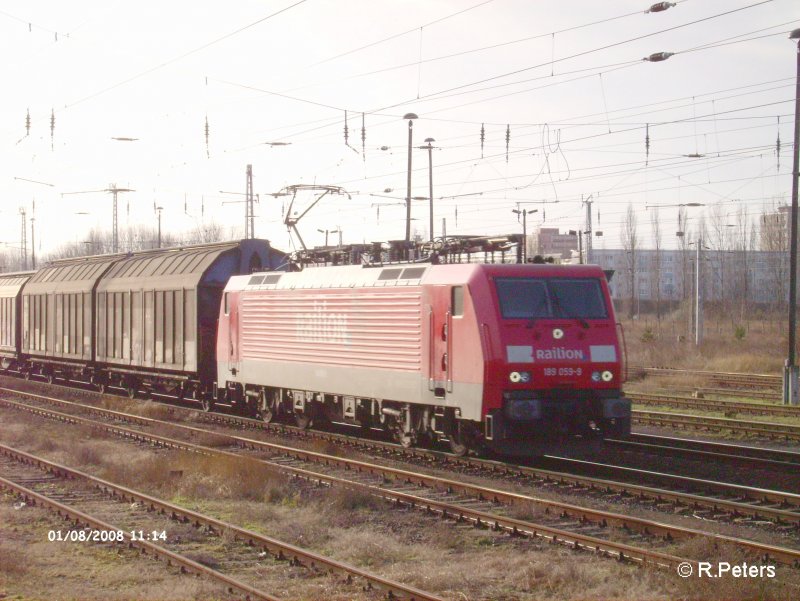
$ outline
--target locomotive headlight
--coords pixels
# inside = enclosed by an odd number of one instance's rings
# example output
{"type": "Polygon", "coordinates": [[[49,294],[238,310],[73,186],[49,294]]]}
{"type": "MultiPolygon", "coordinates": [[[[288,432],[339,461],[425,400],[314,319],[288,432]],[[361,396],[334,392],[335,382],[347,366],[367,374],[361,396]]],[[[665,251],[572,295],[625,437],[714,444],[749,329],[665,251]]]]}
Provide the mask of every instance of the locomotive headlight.
{"type": "Polygon", "coordinates": [[[532,381],[532,376],[531,372],[525,371],[512,371],[509,375],[510,382],[515,383],[528,383],[532,381]]]}
{"type": "Polygon", "coordinates": [[[610,382],[613,378],[613,373],[607,370],[602,372],[602,380],[605,382],[610,382]]]}
{"type": "Polygon", "coordinates": [[[601,379],[601,373],[598,371],[593,371],[591,375],[591,380],[594,382],[599,382],[601,379]]]}

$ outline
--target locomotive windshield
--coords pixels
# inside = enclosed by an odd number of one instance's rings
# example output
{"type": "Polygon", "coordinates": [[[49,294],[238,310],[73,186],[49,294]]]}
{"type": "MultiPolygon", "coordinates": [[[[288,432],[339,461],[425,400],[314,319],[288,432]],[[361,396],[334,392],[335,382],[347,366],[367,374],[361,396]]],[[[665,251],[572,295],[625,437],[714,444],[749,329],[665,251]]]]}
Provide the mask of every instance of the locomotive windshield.
{"type": "Polygon", "coordinates": [[[599,280],[590,278],[571,279],[557,278],[497,278],[495,281],[502,317],[508,319],[567,318],[604,319],[609,316],[599,280]]]}

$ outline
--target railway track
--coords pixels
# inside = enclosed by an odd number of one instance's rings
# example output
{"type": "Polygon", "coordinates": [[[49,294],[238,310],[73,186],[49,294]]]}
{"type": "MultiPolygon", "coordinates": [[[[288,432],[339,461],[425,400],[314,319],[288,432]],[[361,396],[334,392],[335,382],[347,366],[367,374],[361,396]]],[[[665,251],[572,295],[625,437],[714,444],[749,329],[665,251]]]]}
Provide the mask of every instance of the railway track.
{"type": "Polygon", "coordinates": [[[113,544],[124,544],[136,547],[173,565],[222,583],[229,593],[238,592],[247,598],[280,601],[278,597],[245,581],[259,581],[267,570],[294,571],[301,569],[344,576],[345,588],[353,589],[352,583],[358,580],[392,598],[413,601],[442,601],[441,597],[386,579],[363,570],[197,512],[10,447],[0,443],[0,486],[30,503],[52,510],[69,523],[66,531],[58,530],[57,540],[87,541],[91,540],[92,533],[115,533],[113,544]],[[203,546],[203,563],[191,558],[192,550],[196,548],[196,536],[186,536],[186,529],[202,530],[202,537],[215,543],[203,546]],[[82,529],[89,538],[68,534],[82,529]],[[115,516],[114,524],[107,522],[109,514],[115,516]],[[220,569],[209,568],[208,563],[219,565],[220,569]],[[94,516],[103,513],[103,519],[94,516]]]}
{"type": "Polygon", "coordinates": [[[759,469],[783,470],[793,473],[800,473],[800,453],[775,449],[738,445],[716,442],[634,433],[625,439],[605,439],[605,444],[618,448],[648,451],[659,456],[670,455],[678,455],[694,460],[717,462],[723,461],[734,464],[738,467],[748,466],[759,469]]]}
{"type": "Polygon", "coordinates": [[[766,390],[762,390],[727,388],[721,388],[692,386],[670,386],[670,392],[687,394],[694,398],[703,398],[707,395],[714,397],[723,397],[730,400],[745,399],[753,399],[778,404],[782,402],[782,393],[776,391],[766,390]]]}
{"type": "Polygon", "coordinates": [[[758,389],[782,390],[782,376],[767,374],[754,374],[730,372],[717,372],[698,370],[664,368],[654,367],[630,366],[628,370],[630,375],[655,376],[690,376],[702,378],[712,386],[723,388],[758,389]]]}
{"type": "MultiPolygon", "coordinates": [[[[659,506],[671,501],[671,511],[685,512],[690,509],[701,511],[710,510],[713,515],[727,514],[729,520],[748,518],[758,522],[767,521],[782,525],[784,514],[769,515],[768,504],[780,508],[791,508],[798,504],[783,493],[713,481],[707,478],[696,478],[595,462],[570,463],[567,458],[560,457],[563,468],[579,473],[552,470],[472,457],[459,457],[431,449],[405,448],[397,444],[327,431],[307,430],[278,423],[267,424],[251,418],[215,412],[208,413],[176,405],[168,405],[170,410],[190,416],[194,420],[222,426],[267,431],[284,439],[309,442],[320,441],[346,447],[358,452],[427,467],[439,465],[447,469],[504,480],[523,481],[535,487],[581,490],[587,494],[634,496],[659,506]],[[587,477],[587,465],[594,465],[601,478],[587,477]],[[723,503],[722,499],[733,500],[735,504],[723,503]]],[[[639,434],[634,434],[631,441],[608,440],[606,444],[649,453],[679,455],[699,462],[726,461],[740,467],[744,465],[759,469],[780,470],[794,473],[799,460],[796,453],[736,445],[639,434]]],[[[70,402],[9,389],[4,389],[63,406],[70,406],[70,402]]],[[[93,411],[92,406],[82,406],[82,410],[93,411]]],[[[98,393],[88,392],[88,396],[96,398],[98,393]]],[[[107,410],[97,409],[102,416],[107,410]]],[[[63,390],[74,392],[70,387],[63,390]]]]}
{"type": "MultiPolygon", "coordinates": [[[[663,566],[673,566],[679,558],[655,549],[644,549],[599,538],[594,535],[616,525],[617,532],[636,533],[637,537],[667,544],[672,541],[689,538],[709,538],[715,545],[724,542],[778,562],[796,566],[800,565],[800,551],[626,516],[479,486],[322,454],[236,436],[215,434],[229,438],[235,447],[258,453],[265,452],[280,459],[261,459],[296,477],[315,480],[326,484],[359,488],[402,505],[412,507],[518,535],[547,538],[552,541],[565,542],[576,548],[590,549],[596,552],[663,566]],[[545,515],[557,516],[558,524],[534,523],[504,516],[503,508],[521,504],[535,507],[545,515]],[[374,482],[363,482],[367,475],[374,482]],[[329,475],[330,470],[336,471],[338,475],[329,475]],[[563,528],[565,519],[570,529],[563,528]]],[[[2,404],[60,420],[104,429],[129,438],[205,453],[229,453],[117,426],[95,422],[79,417],[6,399],[2,404]]],[[[93,408],[94,412],[106,412],[108,419],[120,419],[141,425],[152,424],[155,420],[93,408]]],[[[797,524],[800,517],[799,511],[784,511],[784,516],[797,524]]],[[[197,428],[171,424],[179,429],[194,432],[208,432],[197,428]]],[[[773,508],[765,508],[765,512],[780,511],[773,508]]]]}
{"type": "Polygon", "coordinates": [[[661,394],[630,392],[626,396],[637,405],[652,406],[662,406],[677,407],[681,409],[720,412],[726,415],[744,414],[757,415],[765,415],[779,417],[792,417],[800,419],[800,406],[790,406],[761,403],[680,396],[672,394],[661,394]]]}
{"type": "Polygon", "coordinates": [[[800,425],[796,425],[768,422],[755,422],[722,417],[711,417],[655,411],[632,410],[632,422],[641,425],[670,428],[719,432],[726,431],[736,434],[761,437],[773,440],[794,441],[800,441],[800,425]]]}

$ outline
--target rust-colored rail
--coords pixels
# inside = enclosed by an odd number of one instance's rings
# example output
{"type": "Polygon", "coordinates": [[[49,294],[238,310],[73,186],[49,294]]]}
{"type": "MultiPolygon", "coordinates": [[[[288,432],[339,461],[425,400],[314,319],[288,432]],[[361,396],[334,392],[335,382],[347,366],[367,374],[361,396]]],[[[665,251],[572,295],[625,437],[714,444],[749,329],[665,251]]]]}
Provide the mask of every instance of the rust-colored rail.
{"type": "MultiPolygon", "coordinates": [[[[166,561],[168,565],[174,564],[194,573],[208,577],[225,585],[230,592],[237,591],[245,595],[246,599],[260,599],[264,601],[281,601],[280,598],[255,588],[219,572],[209,567],[146,540],[129,540],[127,544],[166,561]]],[[[44,507],[71,521],[76,525],[81,525],[104,531],[116,531],[120,528],[34,491],[0,476],[0,487],[20,497],[27,503],[44,507]]],[[[10,457],[25,456],[26,462],[35,461],[41,466],[47,465],[42,460],[0,444],[3,454],[10,457]]],[[[48,471],[62,472],[62,466],[55,464],[48,464],[48,471]]]]}
{"type": "Polygon", "coordinates": [[[649,411],[633,410],[632,415],[632,421],[642,425],[699,430],[729,431],[736,433],[758,436],[775,440],[800,441],[800,426],[770,422],[757,422],[718,417],[710,417],[655,411],[649,411]]]}
{"type": "MultiPolygon", "coordinates": [[[[487,488],[406,471],[389,468],[240,437],[214,433],[219,436],[226,436],[240,446],[277,452],[329,467],[333,466],[361,474],[368,473],[379,476],[384,480],[398,481],[451,491],[456,490],[483,499],[506,503],[523,502],[584,521],[605,525],[612,524],[626,529],[669,538],[705,537],[715,542],[726,542],[768,558],[792,565],[800,564],[800,551],[765,544],[631,517],[487,488]]],[[[547,526],[508,518],[382,487],[362,483],[291,466],[277,464],[267,461],[267,465],[275,465],[279,470],[292,475],[328,484],[360,489],[393,501],[465,520],[518,534],[523,533],[532,536],[542,536],[577,547],[663,566],[674,566],[684,559],[645,549],[641,549],[547,526]]],[[[232,454],[227,451],[222,451],[93,421],[12,401],[3,401],[7,404],[66,421],[89,425],[137,439],[209,454],[232,454]]],[[[186,430],[207,433],[207,431],[185,426],[175,426],[186,430]]],[[[133,420],[157,421],[130,415],[133,420]]]]}
{"type": "Polygon", "coordinates": [[[664,406],[677,407],[685,409],[722,412],[726,414],[731,413],[741,413],[755,415],[763,415],[800,418],[800,406],[789,406],[773,404],[701,398],[668,394],[663,394],[628,392],[626,396],[632,400],[635,404],[649,406],[664,406]]]}
{"type": "Polygon", "coordinates": [[[737,445],[707,441],[634,433],[623,439],[606,438],[604,445],[630,450],[643,451],[661,456],[665,455],[681,456],[693,460],[702,460],[716,463],[727,462],[741,468],[746,465],[760,469],[768,469],[795,472],[800,471],[800,453],[757,447],[737,445]]]}
{"type": "Polygon", "coordinates": [[[723,387],[746,388],[763,388],[780,389],[782,385],[782,380],[781,376],[769,374],[759,374],[732,372],[717,372],[700,370],[680,369],[653,367],[632,366],[628,369],[631,375],[637,374],[659,376],[694,376],[702,378],[711,383],[723,387]]]}
{"type": "MultiPolygon", "coordinates": [[[[125,501],[141,503],[150,510],[181,518],[192,523],[207,527],[217,532],[227,532],[236,538],[264,551],[281,560],[290,560],[293,565],[302,565],[312,569],[322,569],[352,577],[361,578],[371,586],[379,587],[394,598],[412,601],[444,601],[441,597],[385,578],[307,550],[182,507],[121,485],[98,478],[76,469],[67,467],[16,449],[0,444],[0,454],[67,478],[89,483],[110,496],[115,496],[125,501]]],[[[277,600],[277,598],[187,559],[192,564],[184,564],[193,569],[198,566],[215,578],[249,594],[255,594],[268,601],[277,600]]],[[[89,516],[69,507],[61,506],[76,514],[80,514],[80,520],[100,529],[120,530],[109,525],[97,523],[89,516]]],[[[184,563],[180,556],[146,541],[142,541],[155,552],[184,563]]],[[[161,442],[158,437],[152,437],[151,442],[161,442]]],[[[216,454],[210,447],[207,454],[216,454]]],[[[34,494],[38,499],[41,495],[34,494]]]]}
{"type": "MultiPolygon", "coordinates": [[[[654,550],[635,547],[627,544],[577,533],[550,526],[502,516],[484,511],[400,491],[333,476],[284,464],[256,459],[277,472],[331,486],[338,486],[372,494],[399,505],[415,508],[461,522],[469,522],[480,527],[486,527],[518,536],[528,536],[534,538],[544,538],[554,543],[562,543],[574,548],[664,568],[673,568],[679,564],[690,560],[654,550]]],[[[1,403],[64,422],[79,424],[112,433],[139,442],[148,442],[160,446],[219,456],[240,457],[238,454],[100,422],[39,407],[31,407],[22,403],[0,399],[1,403]]],[[[671,527],[654,522],[606,513],[607,523],[625,525],[650,535],[671,538],[668,534],[671,527]],[[649,530],[642,529],[642,525],[649,526],[649,530]]],[[[584,517],[597,521],[604,513],[585,508],[576,507],[584,517]]],[[[376,466],[389,480],[399,470],[376,466]]],[[[270,444],[257,441],[248,441],[250,448],[270,444]]],[[[366,471],[353,466],[351,473],[356,476],[366,471]]],[[[420,474],[410,474],[418,478],[420,484],[426,477],[420,474]]],[[[328,456],[333,462],[338,462],[339,458],[328,456]]],[[[207,431],[179,426],[185,428],[207,433],[207,431]]],[[[682,532],[672,532],[682,538],[682,532]]],[[[679,527],[678,531],[690,531],[679,527]]],[[[771,551],[765,556],[773,557],[771,551]]],[[[532,497],[525,501],[536,501],[532,497]]],[[[698,532],[702,537],[706,533],[698,532]]]]}
{"type": "MultiPolygon", "coordinates": [[[[209,422],[263,429],[308,440],[323,440],[365,451],[385,453],[401,459],[418,459],[427,463],[433,460],[448,466],[479,470],[492,476],[500,475],[514,479],[521,477],[540,482],[634,496],[696,509],[708,509],[715,513],[723,512],[735,517],[746,516],[759,520],[766,520],[781,524],[798,524],[797,512],[781,509],[800,507],[800,495],[645,470],[558,457],[552,458],[573,471],[577,469],[627,478],[632,482],[617,481],[598,477],[517,465],[500,461],[468,457],[459,457],[433,450],[417,448],[406,449],[395,444],[321,431],[306,430],[279,424],[267,424],[255,419],[217,413],[206,413],[190,409],[175,407],[209,422]],[[656,482],[658,487],[646,486],[642,482],[656,482]],[[704,492],[696,495],[686,490],[704,492]]],[[[147,426],[158,422],[151,419],[27,392],[14,392],[61,407],[75,406],[82,411],[119,421],[147,426]]],[[[658,438],[660,444],[671,439],[635,434],[636,440],[658,438]]],[[[734,445],[724,445],[727,453],[733,454],[734,445]]],[[[706,451],[711,443],[702,443],[702,449],[706,451]]],[[[686,450],[690,455],[704,452],[686,450]]],[[[670,453],[680,452],[670,447],[670,453]]],[[[745,446],[748,453],[755,450],[745,446]]],[[[681,443],[681,439],[676,439],[673,444],[681,443]]],[[[271,445],[275,448],[282,449],[281,445],[271,445]]],[[[627,441],[619,443],[631,446],[627,441]]]]}

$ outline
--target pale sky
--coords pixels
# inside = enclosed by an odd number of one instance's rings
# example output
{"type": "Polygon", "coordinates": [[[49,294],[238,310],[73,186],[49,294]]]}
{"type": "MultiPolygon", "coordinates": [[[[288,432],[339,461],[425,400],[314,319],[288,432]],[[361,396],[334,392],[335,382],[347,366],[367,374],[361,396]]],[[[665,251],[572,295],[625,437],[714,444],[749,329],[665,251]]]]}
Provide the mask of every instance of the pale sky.
{"type": "MultiPolygon", "coordinates": [[[[136,190],[120,196],[120,225],[157,222],[153,205],[163,206],[163,228],[179,235],[205,218],[243,231],[244,212],[243,197],[219,192],[245,192],[245,165],[253,164],[255,192],[260,195],[255,230],[282,250],[294,250],[282,221],[288,199],[268,196],[287,185],[316,183],[344,187],[352,196],[326,196],[297,225],[309,247],[325,243],[319,229],[342,229],[345,244],[404,237],[408,131],[403,115],[414,111],[413,196],[428,196],[428,152],[416,148],[433,137],[435,235],[446,218],[447,234],[502,234],[522,232],[514,208],[536,210],[527,225],[582,230],[586,213],[580,198],[592,195],[594,228],[605,232],[594,247],[619,248],[620,228],[628,202],[636,207],[643,246],[650,246],[650,206],[658,205],[665,247],[673,246],[679,203],[704,203],[689,210],[693,220],[716,209],[732,216],[743,207],[754,220],[765,207],[790,202],[796,47],[787,34],[800,26],[800,4],[795,0],[683,0],[663,12],[644,13],[653,2],[558,0],[288,0],[117,2],[0,1],[0,72],[3,82],[0,98],[0,243],[19,245],[21,206],[30,213],[35,198],[38,256],[65,242],[81,242],[90,228],[111,228],[111,196],[103,193],[67,195],[61,193],[107,188],[112,183],[136,190]],[[662,63],[641,60],[657,51],[675,53],[662,63]],[[349,148],[344,139],[345,110],[349,121],[349,148]],[[362,112],[367,137],[362,155],[362,112]],[[51,148],[51,109],[55,117],[51,148]]],[[[428,236],[428,200],[413,200],[411,229],[428,236]]],[[[294,208],[302,213],[314,196],[298,195],[294,208]]]]}

